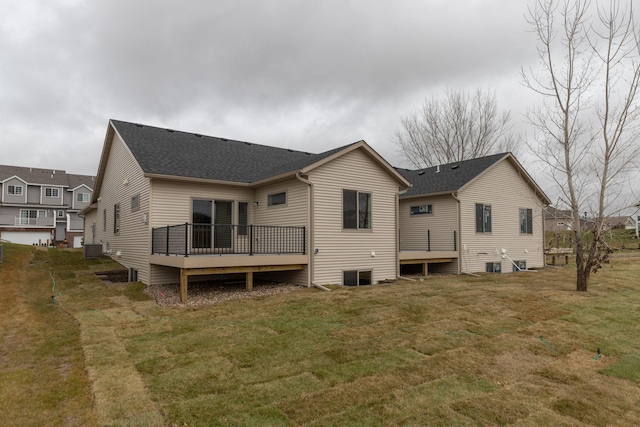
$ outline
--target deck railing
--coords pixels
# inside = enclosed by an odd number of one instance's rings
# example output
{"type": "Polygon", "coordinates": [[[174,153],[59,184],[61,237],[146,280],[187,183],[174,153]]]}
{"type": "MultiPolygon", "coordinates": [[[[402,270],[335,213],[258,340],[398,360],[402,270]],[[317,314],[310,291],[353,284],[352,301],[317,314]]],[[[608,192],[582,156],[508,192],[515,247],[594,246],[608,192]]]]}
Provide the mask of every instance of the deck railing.
{"type": "Polygon", "coordinates": [[[401,251],[415,251],[417,250],[430,252],[443,251],[457,251],[457,234],[456,230],[435,230],[427,229],[422,241],[418,242],[414,241],[410,244],[403,244],[401,241],[400,248],[401,251]]]}
{"type": "Polygon", "coordinates": [[[280,226],[206,224],[198,224],[187,223],[183,224],[152,228],[152,254],[189,256],[190,255],[208,255],[241,254],[247,255],[262,254],[306,254],[306,227],[280,226]]]}

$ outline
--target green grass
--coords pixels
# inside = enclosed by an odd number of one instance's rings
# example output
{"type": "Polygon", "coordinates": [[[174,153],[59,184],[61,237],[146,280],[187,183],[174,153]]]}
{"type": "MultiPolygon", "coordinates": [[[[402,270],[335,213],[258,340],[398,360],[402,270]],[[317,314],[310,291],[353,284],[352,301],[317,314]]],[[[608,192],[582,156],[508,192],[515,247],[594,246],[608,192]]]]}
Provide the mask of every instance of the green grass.
{"type": "Polygon", "coordinates": [[[333,287],[331,293],[312,289],[267,297],[230,301],[203,308],[159,308],[144,295],[141,283],[103,285],[91,272],[104,266],[71,251],[34,251],[13,246],[0,267],[0,284],[5,295],[13,292],[14,303],[2,307],[12,313],[1,317],[3,348],[0,380],[11,385],[0,401],[5,409],[0,418],[2,425],[68,424],[73,425],[313,425],[640,425],[640,346],[640,288],[640,255],[616,255],[611,263],[594,275],[587,293],[574,292],[575,272],[571,267],[507,275],[432,277],[424,281],[356,288],[333,287]],[[52,281],[44,270],[52,271],[56,282],[58,305],[50,302],[52,281]],[[6,266],[21,263],[27,274],[15,286],[18,270],[6,266]],[[47,414],[32,418],[33,405],[47,414]],[[16,352],[4,350],[8,342],[16,352]]]}

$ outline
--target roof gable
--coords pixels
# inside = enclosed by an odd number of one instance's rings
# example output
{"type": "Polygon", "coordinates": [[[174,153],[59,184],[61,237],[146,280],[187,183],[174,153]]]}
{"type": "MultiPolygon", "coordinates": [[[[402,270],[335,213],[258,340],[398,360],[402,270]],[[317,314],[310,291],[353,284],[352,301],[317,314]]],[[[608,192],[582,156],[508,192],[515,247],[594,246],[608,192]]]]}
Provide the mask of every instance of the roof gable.
{"type": "Polygon", "coordinates": [[[550,200],[512,154],[507,152],[459,162],[455,162],[419,170],[397,169],[401,174],[411,182],[412,186],[402,197],[413,197],[417,196],[459,192],[483,175],[502,161],[508,161],[519,173],[522,178],[545,203],[549,204],[550,200]]]}
{"type": "Polygon", "coordinates": [[[58,170],[37,168],[5,165],[0,165],[0,182],[4,182],[15,177],[27,184],[36,185],[55,186],[64,187],[68,186],[68,181],[66,172],[63,170],[58,170]]]}
{"type": "MultiPolygon", "coordinates": [[[[238,183],[253,184],[266,181],[283,175],[303,172],[356,148],[363,148],[403,185],[409,185],[407,181],[363,141],[350,144],[317,154],[227,139],[196,134],[119,121],[111,120],[110,128],[118,133],[143,171],[148,176],[157,176],[238,183]]],[[[110,143],[109,130],[106,143],[110,143]]],[[[104,166],[101,159],[101,171],[104,166]]]]}
{"type": "Polygon", "coordinates": [[[494,164],[508,155],[507,152],[470,160],[455,162],[417,170],[397,169],[402,175],[412,183],[412,187],[402,196],[407,197],[430,194],[449,193],[458,191],[494,164]]]}

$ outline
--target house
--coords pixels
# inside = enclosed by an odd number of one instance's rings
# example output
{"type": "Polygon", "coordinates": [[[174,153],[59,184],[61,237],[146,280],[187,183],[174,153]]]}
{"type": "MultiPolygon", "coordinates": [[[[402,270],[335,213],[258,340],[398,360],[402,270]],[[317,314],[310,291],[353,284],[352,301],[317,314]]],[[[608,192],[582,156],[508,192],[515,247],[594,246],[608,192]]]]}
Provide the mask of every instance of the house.
{"type": "Polygon", "coordinates": [[[551,202],[513,155],[509,152],[417,170],[397,169],[413,186],[401,195],[399,203],[400,237],[400,262],[404,270],[417,266],[424,272],[463,273],[488,272],[508,272],[541,267],[545,266],[543,208],[551,202]]]}
{"type": "Polygon", "coordinates": [[[77,215],[81,210],[89,205],[94,183],[94,176],[68,174],[63,170],[44,169],[38,168],[0,165],[0,239],[20,244],[52,245],[63,243],[66,239],[68,247],[81,247],[83,231],[83,220],[77,215]]]}
{"type": "MultiPolygon", "coordinates": [[[[573,229],[573,218],[571,210],[562,210],[551,206],[547,206],[544,211],[545,225],[545,231],[569,231],[573,229]]],[[[585,226],[585,220],[581,219],[580,229],[585,226]]]]}
{"type": "Polygon", "coordinates": [[[636,226],[636,222],[633,216],[612,216],[604,218],[603,225],[607,230],[622,229],[631,229],[635,230],[636,226]]]}
{"type": "Polygon", "coordinates": [[[254,274],[304,285],[319,284],[365,285],[398,276],[397,211],[399,192],[411,184],[363,141],[316,154],[112,120],[108,125],[91,205],[84,209],[86,242],[102,245],[103,250],[129,269],[131,278],[147,284],[180,283],[182,301],[186,300],[189,281],[229,274],[242,274],[251,289],[254,274]]]}

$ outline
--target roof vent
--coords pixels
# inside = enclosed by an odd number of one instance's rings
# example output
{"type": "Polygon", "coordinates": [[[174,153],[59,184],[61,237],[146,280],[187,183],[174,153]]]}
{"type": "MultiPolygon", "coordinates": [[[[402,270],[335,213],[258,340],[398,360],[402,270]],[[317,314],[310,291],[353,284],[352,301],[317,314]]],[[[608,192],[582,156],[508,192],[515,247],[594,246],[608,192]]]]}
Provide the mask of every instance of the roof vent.
{"type": "Polygon", "coordinates": [[[420,176],[425,174],[425,171],[422,171],[418,172],[418,175],[420,176]]]}
{"type": "Polygon", "coordinates": [[[168,132],[173,133],[174,131],[175,130],[169,129],[167,129],[168,132]]]}
{"type": "Polygon", "coordinates": [[[228,139],[226,138],[219,138],[223,141],[228,141],[228,139]]]}
{"type": "Polygon", "coordinates": [[[437,165],[436,168],[436,173],[439,173],[440,171],[440,165],[437,165]]]}
{"type": "Polygon", "coordinates": [[[288,152],[293,152],[295,151],[291,149],[287,149],[288,152]]]}
{"type": "Polygon", "coordinates": [[[244,142],[245,144],[251,146],[252,144],[248,142],[244,142]]]}
{"type": "Polygon", "coordinates": [[[135,124],[135,126],[140,127],[140,128],[145,127],[141,124],[135,124]]]}
{"type": "Polygon", "coordinates": [[[194,134],[195,136],[200,138],[201,137],[203,136],[200,134],[196,134],[198,133],[194,134]]]}
{"type": "Polygon", "coordinates": [[[455,170],[456,169],[460,166],[456,164],[457,165],[452,166],[451,169],[455,170]]]}

